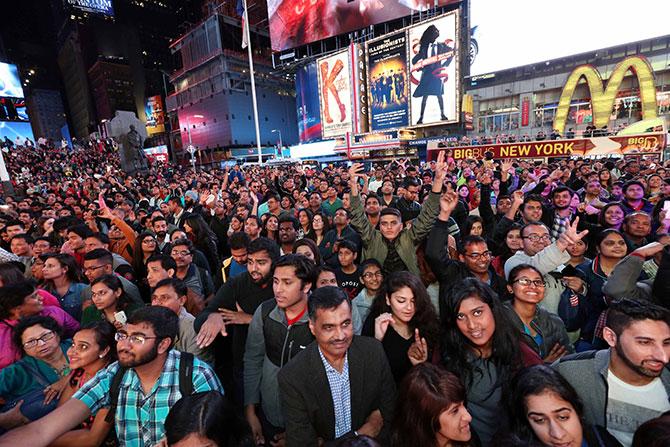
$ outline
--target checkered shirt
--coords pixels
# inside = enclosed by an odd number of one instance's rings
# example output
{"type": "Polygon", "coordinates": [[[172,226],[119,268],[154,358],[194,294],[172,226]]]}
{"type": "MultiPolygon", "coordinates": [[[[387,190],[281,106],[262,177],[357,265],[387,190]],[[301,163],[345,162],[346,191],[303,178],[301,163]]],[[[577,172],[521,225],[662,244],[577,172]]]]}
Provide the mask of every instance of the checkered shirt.
{"type": "Polygon", "coordinates": [[[335,419],[335,439],[351,431],[351,398],[348,359],[348,354],[345,360],[342,372],[337,371],[326,359],[319,347],[319,354],[325,369],[330,388],[333,403],[335,419]]]}
{"type": "MultiPolygon", "coordinates": [[[[172,349],[168,355],[161,374],[149,394],[145,395],[138,377],[133,369],[128,369],[121,382],[115,420],[116,433],[120,444],[126,447],[153,447],[165,436],[164,422],[170,409],[181,397],[179,386],[179,365],[181,354],[178,350],[172,349]]],[[[94,414],[102,408],[111,406],[110,388],[113,378],[120,366],[116,361],[102,370],[75,393],[73,397],[83,402],[94,414]]],[[[193,366],[193,392],[216,390],[223,393],[223,388],[211,367],[194,357],[193,366]]]]}

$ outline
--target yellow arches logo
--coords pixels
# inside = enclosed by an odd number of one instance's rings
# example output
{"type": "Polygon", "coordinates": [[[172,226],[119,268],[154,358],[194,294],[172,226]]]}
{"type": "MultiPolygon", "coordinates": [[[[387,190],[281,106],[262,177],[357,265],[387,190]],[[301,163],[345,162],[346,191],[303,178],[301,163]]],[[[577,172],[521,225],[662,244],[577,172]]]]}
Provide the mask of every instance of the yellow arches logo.
{"type": "Polygon", "coordinates": [[[604,89],[603,80],[597,69],[590,65],[583,65],[576,68],[569,76],[561,94],[554,123],[554,129],[563,134],[571,102],[574,92],[582,77],[584,77],[589,88],[591,96],[591,104],[593,119],[593,124],[597,127],[602,127],[608,125],[616,96],[629,69],[638,79],[643,119],[651,119],[657,117],[656,91],[653,70],[646,58],[639,56],[633,56],[625,59],[616,65],[604,89]]]}

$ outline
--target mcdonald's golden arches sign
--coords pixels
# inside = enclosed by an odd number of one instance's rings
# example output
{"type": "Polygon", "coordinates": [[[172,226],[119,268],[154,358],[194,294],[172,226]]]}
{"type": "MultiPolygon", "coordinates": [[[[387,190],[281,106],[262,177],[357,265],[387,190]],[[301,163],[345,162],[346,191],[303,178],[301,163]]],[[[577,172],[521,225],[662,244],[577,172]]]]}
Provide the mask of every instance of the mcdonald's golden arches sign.
{"type": "Polygon", "coordinates": [[[571,102],[574,92],[582,77],[585,79],[590,91],[593,122],[596,127],[602,127],[608,125],[615,99],[626,74],[630,71],[637,76],[639,86],[642,109],[642,118],[646,120],[657,117],[656,89],[653,70],[647,59],[642,56],[632,56],[626,58],[617,64],[605,85],[601,75],[597,69],[591,65],[583,65],[576,68],[569,76],[561,94],[554,123],[554,127],[559,133],[563,133],[571,102]]]}

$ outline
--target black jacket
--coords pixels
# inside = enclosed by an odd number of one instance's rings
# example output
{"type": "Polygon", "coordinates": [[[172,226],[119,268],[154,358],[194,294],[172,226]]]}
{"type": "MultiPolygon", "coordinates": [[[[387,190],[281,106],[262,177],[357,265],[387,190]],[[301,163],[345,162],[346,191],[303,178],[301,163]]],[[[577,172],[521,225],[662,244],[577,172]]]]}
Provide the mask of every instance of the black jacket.
{"type": "MultiPolygon", "coordinates": [[[[281,369],[278,376],[282,406],[286,425],[286,447],[309,447],[318,445],[317,439],[321,438],[327,443],[335,439],[335,413],[329,384],[325,369],[318,350],[318,344],[314,342],[281,369]]],[[[396,393],[393,377],[381,344],[373,338],[354,336],[348,354],[351,406],[351,431],[341,438],[354,436],[353,431],[358,430],[374,410],[380,410],[385,423],[379,438],[383,442],[388,434],[389,424],[393,417],[396,393]]]]}

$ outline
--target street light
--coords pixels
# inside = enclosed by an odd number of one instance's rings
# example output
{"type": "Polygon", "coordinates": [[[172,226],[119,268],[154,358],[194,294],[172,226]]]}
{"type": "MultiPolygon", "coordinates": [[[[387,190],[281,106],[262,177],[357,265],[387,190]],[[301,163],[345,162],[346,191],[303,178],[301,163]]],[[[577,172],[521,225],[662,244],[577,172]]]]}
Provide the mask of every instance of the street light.
{"type": "MultiPolygon", "coordinates": [[[[187,115],[186,119],[188,139],[189,139],[189,145],[187,149],[187,150],[191,155],[191,162],[194,172],[196,171],[195,160],[194,153],[195,155],[195,148],[192,144],[191,128],[190,124],[190,120],[188,116],[187,115]]],[[[193,115],[193,118],[196,118],[201,119],[205,117],[202,115],[193,115]]]]}
{"type": "Polygon", "coordinates": [[[281,158],[282,154],[282,150],[283,146],[281,130],[275,129],[274,129],[270,132],[273,133],[277,132],[279,135],[279,147],[280,145],[279,151],[279,155],[281,158]]]}

